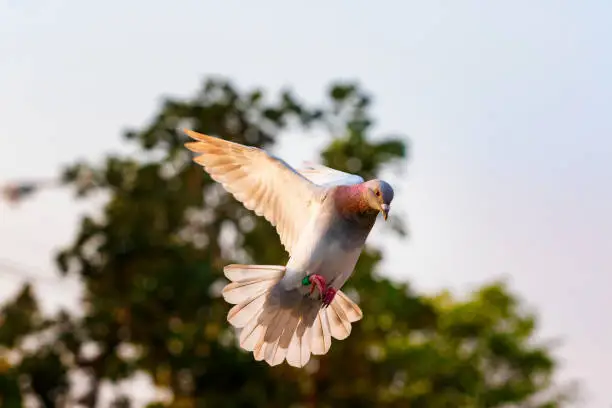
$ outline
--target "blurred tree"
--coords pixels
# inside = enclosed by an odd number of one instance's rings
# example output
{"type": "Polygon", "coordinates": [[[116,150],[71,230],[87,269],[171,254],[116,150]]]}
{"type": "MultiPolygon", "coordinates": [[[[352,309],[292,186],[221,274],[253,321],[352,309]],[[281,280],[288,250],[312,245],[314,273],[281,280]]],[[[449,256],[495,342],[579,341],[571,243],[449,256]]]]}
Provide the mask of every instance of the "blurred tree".
{"type": "MultiPolygon", "coordinates": [[[[372,178],[386,165],[406,159],[406,146],[401,138],[371,139],[370,97],[354,83],[336,83],[329,88],[328,101],[321,107],[309,107],[287,90],[276,101],[267,101],[262,90],[241,92],[224,79],[209,80],[192,100],[168,99],[150,124],[141,130],[126,132],[127,141],[138,146],[137,152],[130,156],[109,155],[101,166],[79,163],[67,169],[64,179],[84,196],[94,191],[107,192],[109,199],[100,217],[85,217],[74,243],[57,256],[61,271],[80,276],[85,287],[82,318],[63,313],[44,327],[53,331],[53,340],[22,360],[16,370],[29,378],[28,394],[36,396],[47,407],[66,398],[68,372],[77,371],[86,375],[90,386],[79,402],[89,407],[96,406],[102,381],[117,382],[141,370],[150,374],[158,386],[172,390],[173,401],[150,406],[193,407],[496,407],[516,405],[546,407],[562,406],[562,394],[541,395],[550,389],[555,365],[548,348],[533,343],[535,323],[502,284],[487,285],[466,300],[453,300],[447,293],[434,297],[418,296],[405,284],[395,283],[376,274],[382,253],[369,246],[360,259],[354,276],[347,285],[347,293],[358,298],[365,315],[345,341],[335,341],[328,355],[316,358],[302,371],[285,365],[271,368],[236,347],[234,332],[225,320],[229,307],[220,297],[223,265],[233,262],[282,264],[288,260],[271,225],[243,208],[192,161],[178,128],[186,127],[237,142],[271,149],[281,132],[296,126],[325,129],[333,138],[321,155],[325,164],[372,178]]],[[[17,348],[14,336],[44,330],[18,315],[10,325],[6,322],[0,330],[0,341],[8,348],[17,348]]],[[[15,304],[2,311],[8,321],[12,313],[28,313],[29,309],[15,304]]],[[[118,396],[113,406],[130,406],[129,396],[118,396]]],[[[392,224],[401,235],[406,230],[400,220],[392,224]]]]}
{"type": "Polygon", "coordinates": [[[24,383],[24,388],[37,396],[44,407],[54,407],[63,401],[68,387],[67,376],[67,368],[60,358],[62,351],[60,342],[46,343],[45,338],[57,323],[45,321],[41,315],[30,286],[26,284],[13,301],[4,306],[0,312],[0,407],[22,407],[21,383],[24,383]],[[20,362],[15,366],[9,365],[9,354],[20,362]]]}

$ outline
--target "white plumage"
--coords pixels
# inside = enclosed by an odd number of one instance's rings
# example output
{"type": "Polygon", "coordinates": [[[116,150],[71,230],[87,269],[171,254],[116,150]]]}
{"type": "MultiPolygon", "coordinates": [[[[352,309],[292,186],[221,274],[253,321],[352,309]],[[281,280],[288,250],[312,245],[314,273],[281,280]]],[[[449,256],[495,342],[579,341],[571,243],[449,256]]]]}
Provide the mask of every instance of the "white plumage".
{"type": "Polygon", "coordinates": [[[302,367],[309,361],[311,354],[322,355],[330,349],[332,337],[341,341],[351,334],[351,323],[362,319],[362,311],[340,289],[353,270],[376,215],[364,217],[365,222],[349,222],[338,213],[334,190],[340,186],[361,184],[364,180],[359,176],[346,173],[317,164],[309,163],[297,171],[283,161],[268,154],[263,150],[184,130],[195,142],[186,143],[187,149],[200,154],[195,159],[210,175],[247,208],[264,217],[275,227],[290,259],[286,266],[270,265],[229,265],[224,268],[225,276],[231,281],[223,290],[223,298],[233,306],[228,313],[227,320],[233,326],[240,329],[240,347],[253,353],[255,360],[263,360],[273,366],[286,360],[291,366],[302,367]],[[336,293],[328,307],[322,307],[321,299],[302,284],[303,278],[314,274],[321,275],[336,293]]]}

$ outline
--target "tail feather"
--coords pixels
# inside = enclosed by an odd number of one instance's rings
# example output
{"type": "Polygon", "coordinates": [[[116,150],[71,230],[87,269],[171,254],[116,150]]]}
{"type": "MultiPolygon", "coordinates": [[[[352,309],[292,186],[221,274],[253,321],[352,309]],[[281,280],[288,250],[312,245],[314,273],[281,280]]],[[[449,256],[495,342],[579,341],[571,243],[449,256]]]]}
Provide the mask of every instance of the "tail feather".
{"type": "Polygon", "coordinates": [[[331,345],[331,332],[327,318],[327,312],[322,308],[317,315],[312,327],[311,336],[311,350],[314,355],[322,355],[327,353],[331,345]]]}
{"type": "Polygon", "coordinates": [[[292,337],[288,350],[286,358],[288,364],[295,367],[303,367],[309,362],[311,354],[310,343],[310,328],[305,326],[302,321],[300,321],[296,330],[292,337]]]}
{"type": "Polygon", "coordinates": [[[291,311],[288,311],[289,316],[289,320],[285,326],[283,332],[279,338],[278,346],[274,354],[269,361],[267,360],[268,363],[273,366],[282,363],[288,356],[289,348],[290,346],[300,320],[291,316],[291,311]]]}
{"type": "Polygon", "coordinates": [[[265,307],[261,307],[259,311],[249,322],[243,329],[240,335],[240,343],[241,347],[248,351],[254,351],[263,345],[265,336],[269,325],[273,322],[277,315],[278,309],[266,309],[265,307]]]}
{"type": "Polygon", "coordinates": [[[257,265],[235,265],[227,265],[224,269],[225,276],[232,281],[230,284],[226,285],[222,291],[222,295],[227,302],[236,305],[230,309],[227,318],[230,324],[238,328],[242,328],[259,315],[266,300],[266,293],[284,274],[285,268],[281,266],[257,265]]]}
{"type": "Polygon", "coordinates": [[[342,308],[337,302],[332,302],[327,309],[327,319],[329,323],[330,328],[331,336],[339,340],[343,340],[349,336],[351,332],[351,324],[346,314],[342,308]]]}
{"type": "Polygon", "coordinates": [[[227,319],[230,324],[238,328],[242,328],[254,318],[264,305],[266,300],[264,296],[261,295],[255,298],[249,298],[245,301],[232,307],[228,313],[227,319]]]}
{"type": "Polygon", "coordinates": [[[282,277],[285,270],[285,266],[269,265],[249,265],[233,264],[225,267],[224,272],[225,276],[232,282],[240,282],[258,279],[267,280],[273,280],[282,277]]]}
{"type": "Polygon", "coordinates": [[[342,309],[345,313],[350,323],[360,320],[363,316],[362,312],[358,305],[351,300],[346,294],[339,290],[338,290],[334,299],[333,303],[337,303],[342,309]]]}
{"type": "Polygon", "coordinates": [[[291,314],[291,310],[286,310],[280,309],[276,319],[268,328],[265,338],[265,352],[264,356],[265,360],[269,365],[274,366],[279,364],[286,359],[287,345],[281,344],[281,341],[286,331],[291,330],[291,327],[296,319],[292,319],[291,314]]]}
{"type": "Polygon", "coordinates": [[[241,330],[239,341],[242,348],[248,351],[253,351],[258,342],[262,335],[264,328],[263,326],[259,324],[258,318],[261,314],[261,310],[257,315],[253,317],[249,323],[241,330]]]}
{"type": "Polygon", "coordinates": [[[255,360],[260,362],[266,358],[266,349],[269,347],[273,347],[274,339],[270,337],[272,332],[275,324],[279,321],[279,317],[282,318],[281,310],[277,308],[276,309],[272,309],[270,313],[265,316],[268,318],[258,319],[259,325],[263,327],[260,338],[256,346],[253,351],[255,360]]]}
{"type": "Polygon", "coordinates": [[[271,367],[280,364],[286,360],[289,365],[296,367],[304,367],[313,355],[322,355],[328,353],[333,338],[340,340],[347,338],[351,332],[351,323],[360,320],[362,316],[361,309],[345,294],[338,290],[334,299],[328,308],[322,308],[319,300],[304,296],[297,291],[286,291],[275,284],[285,275],[285,266],[263,265],[227,265],[224,270],[225,275],[231,282],[223,290],[224,299],[233,306],[228,313],[228,321],[232,326],[242,329],[240,336],[240,346],[244,349],[252,352],[256,361],[265,360],[271,367]]]}
{"type": "Polygon", "coordinates": [[[226,301],[231,304],[237,304],[243,302],[245,298],[255,298],[268,290],[271,284],[271,280],[251,279],[253,280],[245,281],[233,282],[229,284],[223,289],[222,294],[225,300],[226,301]]]}

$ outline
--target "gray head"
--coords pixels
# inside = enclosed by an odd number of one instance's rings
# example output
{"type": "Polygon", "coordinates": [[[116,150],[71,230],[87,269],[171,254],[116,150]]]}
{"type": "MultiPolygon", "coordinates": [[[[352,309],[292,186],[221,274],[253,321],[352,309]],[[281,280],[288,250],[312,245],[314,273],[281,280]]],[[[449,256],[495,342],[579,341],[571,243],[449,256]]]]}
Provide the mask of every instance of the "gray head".
{"type": "Polygon", "coordinates": [[[387,220],[388,214],[390,209],[390,205],[394,197],[394,192],[392,187],[387,182],[377,179],[366,181],[364,184],[366,188],[366,199],[370,207],[379,211],[383,214],[384,219],[387,220]]]}

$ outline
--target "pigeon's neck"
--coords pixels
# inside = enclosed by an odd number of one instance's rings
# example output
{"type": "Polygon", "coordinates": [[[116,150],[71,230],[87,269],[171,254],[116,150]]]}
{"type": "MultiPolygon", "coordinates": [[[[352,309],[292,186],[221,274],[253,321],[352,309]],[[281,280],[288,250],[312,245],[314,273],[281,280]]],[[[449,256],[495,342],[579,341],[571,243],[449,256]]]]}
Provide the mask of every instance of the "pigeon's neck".
{"type": "Polygon", "coordinates": [[[334,201],[336,209],[340,215],[346,218],[366,222],[367,224],[376,219],[377,211],[370,206],[367,201],[364,190],[365,187],[361,184],[345,186],[338,186],[334,195],[334,201]]]}

